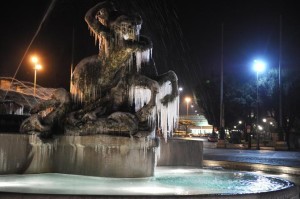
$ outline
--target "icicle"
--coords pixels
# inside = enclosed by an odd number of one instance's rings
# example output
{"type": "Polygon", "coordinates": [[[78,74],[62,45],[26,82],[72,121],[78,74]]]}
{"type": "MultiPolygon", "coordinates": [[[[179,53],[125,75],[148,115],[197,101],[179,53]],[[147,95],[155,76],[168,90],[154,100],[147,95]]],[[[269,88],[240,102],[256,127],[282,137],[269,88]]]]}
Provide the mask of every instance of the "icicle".
{"type": "Polygon", "coordinates": [[[136,56],[136,60],[137,72],[139,72],[141,68],[142,64],[147,63],[145,64],[149,63],[151,56],[151,50],[149,49],[146,50],[141,52],[142,51],[137,51],[135,55],[136,56]]]}
{"type": "Polygon", "coordinates": [[[139,40],[140,32],[141,28],[141,24],[139,25],[137,25],[135,31],[136,36],[136,40],[139,40]]]}
{"type": "Polygon", "coordinates": [[[142,52],[138,51],[136,53],[136,60],[137,72],[139,72],[141,68],[142,60],[142,52]]]}
{"type": "Polygon", "coordinates": [[[158,127],[161,127],[161,131],[164,137],[164,138],[166,142],[168,136],[173,130],[176,126],[177,125],[178,109],[178,97],[177,97],[171,102],[170,102],[165,106],[161,103],[161,99],[165,96],[172,93],[172,87],[170,81],[167,81],[161,86],[158,94],[157,107],[158,123],[158,127]]]}
{"type": "Polygon", "coordinates": [[[129,102],[131,105],[135,105],[135,111],[136,111],[140,110],[143,106],[149,103],[151,96],[151,92],[150,90],[143,87],[137,86],[131,86],[129,89],[129,102]]]}

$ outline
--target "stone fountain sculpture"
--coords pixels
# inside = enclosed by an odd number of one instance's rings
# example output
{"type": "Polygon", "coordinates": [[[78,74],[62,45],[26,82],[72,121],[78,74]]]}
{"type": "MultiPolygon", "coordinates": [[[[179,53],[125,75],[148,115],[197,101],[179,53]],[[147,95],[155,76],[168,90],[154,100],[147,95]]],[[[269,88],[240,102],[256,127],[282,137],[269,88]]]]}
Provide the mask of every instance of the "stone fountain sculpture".
{"type": "Polygon", "coordinates": [[[36,137],[30,140],[36,155],[30,157],[31,165],[27,168],[26,173],[47,172],[55,172],[118,177],[141,177],[153,175],[156,158],[156,150],[158,143],[155,133],[158,128],[166,139],[175,127],[178,110],[178,92],[177,77],[173,70],[159,76],[152,56],[152,43],[150,39],[140,34],[142,19],[138,14],[130,15],[116,9],[112,2],[100,2],[86,13],[85,19],[91,32],[99,46],[99,54],[85,58],[77,65],[72,75],[71,86],[71,94],[63,89],[57,89],[52,95],[51,99],[42,102],[32,109],[32,115],[21,124],[20,133],[29,134],[36,137]],[[41,158],[45,159],[45,155],[48,157],[41,167],[41,158]],[[56,160],[61,165],[52,165],[56,160]],[[107,166],[107,158],[111,164],[107,166]],[[40,151],[47,151],[46,155],[40,151]],[[93,166],[87,162],[94,162],[93,166]]]}

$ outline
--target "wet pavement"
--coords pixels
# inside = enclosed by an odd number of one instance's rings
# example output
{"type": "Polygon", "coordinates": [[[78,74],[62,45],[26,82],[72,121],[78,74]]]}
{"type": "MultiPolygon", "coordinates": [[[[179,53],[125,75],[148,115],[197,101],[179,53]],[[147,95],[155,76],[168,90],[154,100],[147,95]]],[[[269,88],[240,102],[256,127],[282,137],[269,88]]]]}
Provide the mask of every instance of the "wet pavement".
{"type": "Polygon", "coordinates": [[[300,188],[300,151],[279,151],[271,150],[239,149],[217,148],[217,142],[208,142],[206,138],[182,138],[189,140],[196,140],[203,141],[203,167],[206,168],[221,169],[243,171],[258,173],[268,176],[282,178],[290,181],[295,183],[300,188]]]}
{"type": "Polygon", "coordinates": [[[257,150],[250,150],[230,149],[208,148],[204,147],[203,154],[203,159],[206,160],[223,161],[240,162],[242,163],[261,164],[277,166],[282,166],[299,168],[300,171],[300,151],[279,151],[257,150]]]}
{"type": "MultiPolygon", "coordinates": [[[[266,176],[282,178],[289,181],[293,182],[298,186],[300,191],[300,151],[281,151],[259,150],[232,149],[224,149],[216,148],[215,143],[210,143],[204,140],[203,157],[203,166],[205,167],[222,168],[220,169],[236,170],[247,171],[262,174],[266,176]]],[[[300,192],[299,195],[300,198],[300,192]]]]}

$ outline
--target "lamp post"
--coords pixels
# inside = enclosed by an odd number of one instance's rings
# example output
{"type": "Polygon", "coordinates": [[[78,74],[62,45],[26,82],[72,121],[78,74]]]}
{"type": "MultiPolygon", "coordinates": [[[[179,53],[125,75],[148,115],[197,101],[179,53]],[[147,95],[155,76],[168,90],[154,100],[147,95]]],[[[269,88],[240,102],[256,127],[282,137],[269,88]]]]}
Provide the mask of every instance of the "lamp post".
{"type": "Polygon", "coordinates": [[[189,104],[191,100],[191,98],[190,97],[186,97],[185,100],[187,104],[186,108],[187,107],[186,115],[188,118],[188,114],[189,104]]]}
{"type": "Polygon", "coordinates": [[[31,59],[34,64],[34,97],[36,94],[36,84],[37,74],[37,70],[43,69],[41,68],[43,67],[39,64],[38,63],[38,59],[35,55],[34,57],[31,58],[33,59],[31,59]]]}
{"type": "Polygon", "coordinates": [[[258,116],[259,102],[258,85],[259,82],[258,81],[259,73],[263,72],[265,69],[266,64],[262,61],[258,60],[254,60],[254,64],[253,67],[255,72],[256,70],[256,131],[257,141],[257,145],[256,149],[260,149],[259,142],[258,123],[258,116]]]}

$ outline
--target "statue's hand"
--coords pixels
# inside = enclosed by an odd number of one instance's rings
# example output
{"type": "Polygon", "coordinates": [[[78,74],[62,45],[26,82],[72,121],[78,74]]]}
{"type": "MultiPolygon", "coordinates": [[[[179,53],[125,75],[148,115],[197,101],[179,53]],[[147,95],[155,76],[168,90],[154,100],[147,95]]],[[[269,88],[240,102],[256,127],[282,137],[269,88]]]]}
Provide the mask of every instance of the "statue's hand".
{"type": "Polygon", "coordinates": [[[169,94],[167,95],[161,99],[161,103],[165,106],[170,102],[172,102],[175,98],[173,95],[169,94]]]}
{"type": "Polygon", "coordinates": [[[40,111],[39,106],[35,106],[30,110],[30,114],[34,114],[39,112],[40,111]]]}
{"type": "Polygon", "coordinates": [[[78,127],[82,126],[83,122],[84,121],[82,121],[76,117],[77,113],[78,112],[72,112],[67,116],[66,121],[66,123],[72,126],[76,126],[78,127]]]}
{"type": "Polygon", "coordinates": [[[96,114],[94,113],[96,112],[90,112],[88,113],[87,113],[83,116],[81,120],[84,122],[93,121],[95,121],[97,118],[96,114]]]}
{"type": "Polygon", "coordinates": [[[136,115],[139,121],[145,121],[147,117],[148,114],[146,109],[145,108],[141,108],[140,110],[136,112],[136,115]]]}

